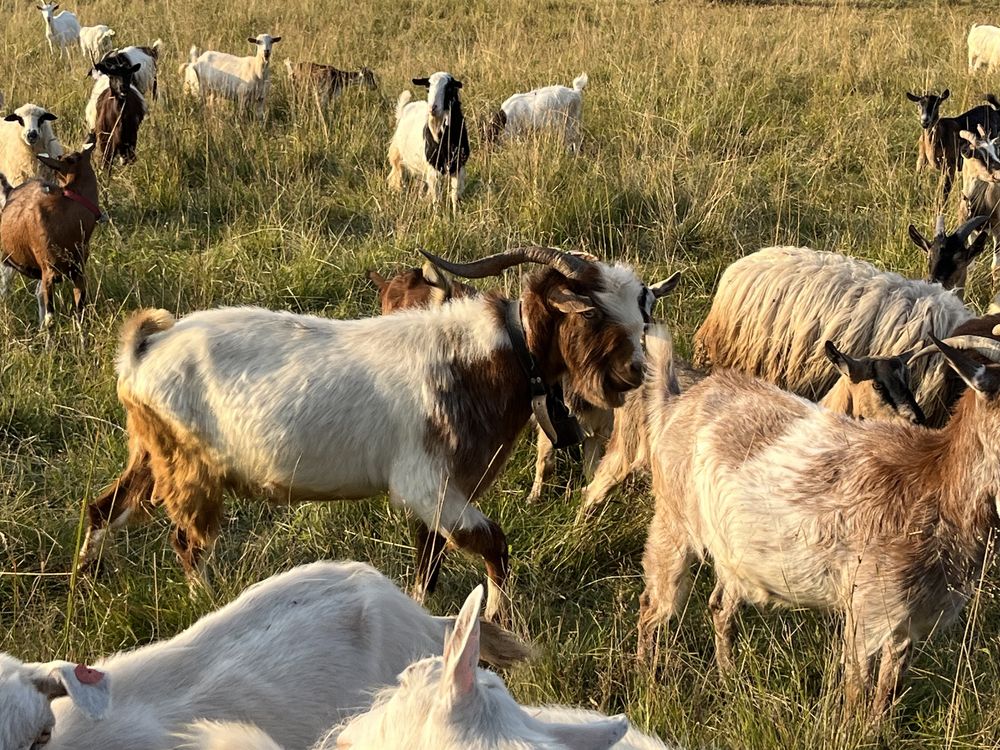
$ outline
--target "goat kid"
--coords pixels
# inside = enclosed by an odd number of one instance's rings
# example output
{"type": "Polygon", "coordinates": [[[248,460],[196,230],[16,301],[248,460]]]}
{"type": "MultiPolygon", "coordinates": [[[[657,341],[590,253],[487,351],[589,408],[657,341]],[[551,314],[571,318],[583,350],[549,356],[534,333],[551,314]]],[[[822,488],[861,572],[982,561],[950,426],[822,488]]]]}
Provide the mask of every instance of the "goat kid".
{"type": "Polygon", "coordinates": [[[379,87],[374,73],[370,68],[363,67],[358,71],[344,71],[331,66],[308,62],[296,62],[286,59],[285,64],[291,82],[301,90],[311,91],[316,95],[321,106],[326,106],[339,97],[345,89],[351,86],[361,87],[374,91],[379,87]]]}

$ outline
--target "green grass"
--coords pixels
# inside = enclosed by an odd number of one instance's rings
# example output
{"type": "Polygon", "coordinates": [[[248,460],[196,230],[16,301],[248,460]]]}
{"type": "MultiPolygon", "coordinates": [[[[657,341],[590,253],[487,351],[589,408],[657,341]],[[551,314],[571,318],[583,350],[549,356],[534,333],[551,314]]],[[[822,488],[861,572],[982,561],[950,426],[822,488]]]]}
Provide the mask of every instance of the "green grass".
{"type": "MultiPolygon", "coordinates": [[[[0,648],[28,659],[89,658],[171,636],[254,581],[318,557],[368,560],[402,584],[412,575],[405,520],[383,500],[276,508],[234,501],[215,558],[216,601],[190,601],[161,519],[117,536],[106,573],[96,581],[69,578],[83,503],[122,468],[126,450],[113,373],[116,329],[131,309],[150,304],[185,313],[216,304],[251,304],[342,317],[374,314],[376,297],[361,275],[368,266],[386,271],[416,263],[418,247],[469,259],[525,242],[552,243],[634,263],[650,282],[682,269],[684,280],[664,311],[685,354],[723,267],[742,254],[776,242],[835,249],[914,276],[923,273],[922,255],[905,236],[908,222],[929,232],[937,209],[935,177],[914,174],[918,125],[905,90],[951,87],[950,113],[998,88],[996,76],[968,76],[964,38],[972,21],[986,19],[974,5],[888,2],[772,4],[438,0],[308,3],[96,0],[76,8],[85,23],[109,23],[125,44],[165,39],[160,79],[163,98],[141,130],[138,163],[103,183],[102,203],[114,220],[96,231],[89,273],[93,298],[84,346],[67,317],[71,295],[60,291],[60,323],[47,339],[36,332],[34,297],[18,280],[0,313],[0,648]],[[571,158],[555,142],[518,143],[491,155],[473,152],[468,193],[459,219],[430,211],[415,188],[397,196],[385,184],[393,101],[411,77],[446,68],[464,81],[464,107],[477,122],[512,92],[588,74],[583,156],[571,158]],[[280,35],[268,125],[241,119],[224,106],[206,114],[182,99],[177,69],[192,45],[250,53],[245,36],[264,31],[280,35]],[[281,61],[285,56],[377,70],[381,92],[349,91],[324,117],[289,94],[281,61]]],[[[514,606],[519,628],[539,644],[540,659],[506,676],[517,698],[626,710],[637,724],[696,748],[988,748],[999,744],[1000,609],[989,594],[975,600],[968,621],[922,645],[898,711],[879,737],[861,737],[840,721],[835,620],[796,612],[745,613],[739,632],[738,678],[722,685],[714,670],[706,602],[712,571],[703,568],[684,619],[663,641],[669,658],[656,673],[637,667],[633,658],[641,550],[651,502],[644,484],[628,485],[586,531],[572,527],[582,477],[564,461],[541,509],[525,505],[534,456],[526,439],[481,505],[508,531],[512,548],[514,606]]],[[[35,101],[58,112],[57,132],[65,145],[81,143],[88,87],[79,55],[70,67],[49,57],[40,14],[24,4],[0,0],[0,88],[11,102],[35,101]]],[[[452,557],[430,609],[452,613],[483,573],[478,562],[452,557]]],[[[984,263],[972,272],[969,301],[981,309],[991,296],[984,263]]],[[[519,278],[512,271],[500,282],[511,291],[519,278]]],[[[945,210],[954,224],[958,191],[945,210]]]]}

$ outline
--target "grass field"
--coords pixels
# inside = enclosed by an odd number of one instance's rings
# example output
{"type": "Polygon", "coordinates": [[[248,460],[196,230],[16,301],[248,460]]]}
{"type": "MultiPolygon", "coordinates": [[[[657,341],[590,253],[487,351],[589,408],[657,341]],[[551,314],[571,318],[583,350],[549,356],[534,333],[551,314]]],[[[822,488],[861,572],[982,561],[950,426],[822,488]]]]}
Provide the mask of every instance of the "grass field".
{"type": "MultiPolygon", "coordinates": [[[[140,132],[139,161],[102,184],[102,204],[114,219],[95,234],[89,271],[92,294],[84,345],[69,318],[70,289],[61,290],[59,323],[49,337],[37,333],[34,294],[19,280],[0,310],[0,648],[30,660],[86,659],[173,635],[254,581],[318,557],[368,560],[400,583],[410,581],[411,557],[405,520],[383,500],[276,508],[235,500],[213,561],[218,602],[190,601],[162,520],[117,536],[105,574],[96,581],[70,578],[84,502],[119,471],[127,454],[112,370],[117,327],[132,309],[155,304],[182,313],[215,305],[252,304],[337,317],[370,316],[377,306],[362,271],[414,265],[419,246],[449,257],[473,258],[521,243],[552,243],[634,263],[649,282],[680,268],[685,279],[664,310],[685,354],[722,268],[740,255],[770,244],[801,244],[853,254],[906,274],[923,273],[922,255],[905,236],[911,221],[928,234],[935,216],[936,178],[914,172],[918,124],[905,90],[951,87],[950,114],[999,87],[995,76],[968,76],[964,39],[972,20],[986,20],[974,6],[939,3],[741,4],[457,0],[199,3],[188,0],[92,0],[75,8],[85,24],[109,23],[123,45],[165,40],[160,72],[161,99],[140,132]],[[466,112],[478,121],[511,93],[588,74],[583,155],[568,157],[556,142],[518,143],[486,157],[474,135],[467,196],[459,218],[431,212],[415,188],[397,196],[385,184],[393,102],[410,78],[441,69],[462,78],[466,112]],[[191,45],[251,53],[245,37],[264,31],[284,37],[275,50],[274,85],[267,125],[241,119],[224,106],[206,114],[182,99],[177,69],[191,45]],[[324,115],[286,89],[285,56],[377,70],[381,92],[350,91],[324,115]]],[[[650,503],[644,484],[629,485],[586,530],[572,527],[582,477],[564,460],[541,508],[525,504],[534,457],[526,439],[481,505],[507,530],[512,547],[514,608],[519,629],[539,644],[540,659],[507,676],[520,701],[555,701],[627,712],[635,723],[692,748],[992,748],[1000,744],[1000,611],[987,586],[960,624],[921,649],[897,713],[877,737],[862,737],[841,720],[834,620],[805,613],[745,613],[739,632],[738,679],[722,685],[714,670],[706,602],[712,571],[703,569],[681,626],[666,636],[670,660],[657,674],[637,667],[633,658],[641,552],[650,503]]],[[[61,142],[79,145],[89,87],[79,52],[70,66],[49,56],[40,14],[27,3],[0,0],[0,87],[9,102],[35,101],[56,111],[61,142]]],[[[483,574],[479,562],[452,557],[430,608],[452,613],[483,574]]],[[[987,263],[971,273],[969,300],[981,309],[990,298],[987,263]]],[[[501,283],[513,291],[518,279],[512,271],[501,283]]],[[[945,210],[954,225],[957,192],[945,210]]]]}

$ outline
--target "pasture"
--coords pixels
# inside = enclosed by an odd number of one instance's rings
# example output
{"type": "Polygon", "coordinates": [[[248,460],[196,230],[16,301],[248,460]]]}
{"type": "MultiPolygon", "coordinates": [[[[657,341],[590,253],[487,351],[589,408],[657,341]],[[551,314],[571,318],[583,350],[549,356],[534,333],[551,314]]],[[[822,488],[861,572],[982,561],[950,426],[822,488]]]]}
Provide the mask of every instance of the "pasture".
{"type": "MultiPolygon", "coordinates": [[[[57,324],[48,335],[38,333],[33,288],[18,277],[0,308],[0,648],[27,660],[86,659],[173,635],[258,579],[321,557],[366,560],[405,586],[412,578],[407,520],[385,500],[279,507],[234,499],[211,568],[217,591],[191,600],[161,517],[114,537],[96,580],[69,574],[82,534],[84,504],[117,475],[126,457],[123,413],[116,400],[113,364],[119,325],[134,308],[157,305],[180,314],[212,306],[248,304],[335,317],[372,316],[378,301],[363,272],[419,265],[418,246],[449,258],[472,259],[520,244],[551,244],[630,262],[649,283],[682,269],[682,285],[660,306],[685,356],[723,268],[736,257],[771,244],[799,244],[851,254],[908,275],[923,275],[923,255],[906,237],[909,222],[929,235],[938,206],[936,174],[914,172],[919,124],[905,91],[952,89],[944,113],[955,114],[1000,87],[998,75],[966,72],[965,38],[972,21],[994,21],[975,5],[893,2],[769,5],[729,3],[437,0],[305,3],[92,0],[72,8],[85,24],[110,24],[121,46],[163,40],[159,71],[160,98],[140,131],[137,163],[102,179],[102,205],[112,221],[96,229],[88,271],[92,301],[81,337],[70,317],[70,288],[59,289],[57,324]],[[459,217],[429,210],[415,182],[400,195],[388,190],[386,157],[396,97],[411,78],[446,69],[460,79],[467,119],[478,124],[510,94],[588,74],[582,154],[571,157],[556,141],[517,142],[487,154],[473,137],[468,186],[459,217]],[[222,105],[207,112],[182,96],[178,69],[192,45],[250,55],[247,35],[277,34],[266,125],[222,105]],[[350,89],[325,113],[289,89],[282,61],[287,58],[376,70],[381,90],[350,89]]],[[[722,684],[713,668],[708,598],[711,568],[703,568],[680,628],[665,634],[656,673],[634,661],[641,552],[651,508],[644,482],[629,483],[586,528],[573,527],[583,477],[564,458],[540,505],[526,504],[534,464],[533,435],[528,431],[506,470],[480,503],[510,537],[515,628],[536,641],[540,657],[506,677],[521,702],[556,702],[627,712],[634,723],[689,748],[991,748],[1000,743],[1000,608],[994,600],[993,570],[959,625],[922,646],[894,716],[875,737],[858,734],[841,720],[835,620],[805,613],[745,612],[738,631],[737,679],[722,684]]],[[[69,151],[83,142],[88,65],[76,50],[70,64],[49,55],[40,14],[28,3],[0,2],[0,87],[10,107],[30,100],[56,112],[55,131],[69,151]]],[[[454,613],[482,575],[481,562],[451,555],[429,606],[434,613],[454,613]]],[[[967,300],[982,311],[992,296],[987,259],[971,272],[967,300]]],[[[957,222],[958,190],[943,209],[950,229],[957,222]]],[[[519,277],[509,271],[503,285],[513,292],[519,277]]]]}

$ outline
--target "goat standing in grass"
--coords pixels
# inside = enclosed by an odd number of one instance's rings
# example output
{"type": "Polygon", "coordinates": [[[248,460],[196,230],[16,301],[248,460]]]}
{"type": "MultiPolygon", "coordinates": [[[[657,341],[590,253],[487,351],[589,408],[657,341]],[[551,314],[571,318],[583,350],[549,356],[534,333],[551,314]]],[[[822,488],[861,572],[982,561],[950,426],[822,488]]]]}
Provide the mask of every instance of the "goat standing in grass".
{"type": "Polygon", "coordinates": [[[260,34],[255,37],[249,37],[247,41],[257,47],[255,56],[240,57],[218,51],[205,51],[198,55],[197,47],[191,46],[190,61],[181,65],[180,70],[184,77],[184,92],[190,95],[210,100],[219,97],[236,101],[242,111],[254,105],[257,116],[263,120],[265,113],[265,99],[270,87],[270,62],[273,45],[281,41],[282,37],[260,34]]]}
{"type": "Polygon", "coordinates": [[[561,137],[571,153],[578,153],[582,144],[583,94],[589,80],[586,73],[581,73],[573,82],[572,87],[557,85],[547,86],[524,93],[516,93],[503,102],[484,129],[484,141],[488,143],[496,142],[502,137],[507,138],[547,131],[555,132],[561,137]]]}
{"type": "Polygon", "coordinates": [[[56,44],[60,49],[60,58],[64,53],[68,59],[73,47],[79,43],[80,25],[76,15],[69,11],[54,12],[60,8],[59,4],[46,3],[35,7],[42,13],[46,26],[46,38],[50,49],[50,53],[54,53],[56,44]]]}
{"type": "Polygon", "coordinates": [[[656,511],[649,531],[643,563],[646,585],[640,601],[639,652],[649,655],[658,626],[680,614],[686,602],[692,561],[708,555],[713,562],[718,582],[709,600],[716,634],[716,655],[720,670],[731,671],[734,618],[742,602],[831,610],[845,615],[843,659],[848,710],[860,708],[875,657],[882,654],[872,710],[876,718],[890,706],[917,644],[958,617],[982,574],[991,539],[998,526],[997,499],[1000,495],[1000,444],[1000,341],[979,339],[975,351],[989,359],[987,366],[935,338],[936,347],[968,387],[948,425],[936,431],[905,424],[854,420],[834,414],[774,386],[733,371],[714,374],[682,396],[672,395],[670,334],[653,330],[647,337],[652,376],[647,382],[650,443],[656,511]]]}
{"type": "Polygon", "coordinates": [[[116,158],[126,165],[135,161],[139,128],[147,112],[146,99],[131,82],[142,66],[138,63],[115,66],[107,62],[100,62],[93,69],[100,74],[95,82],[87,108],[88,125],[95,131],[103,165],[109,176],[116,158]]]}

